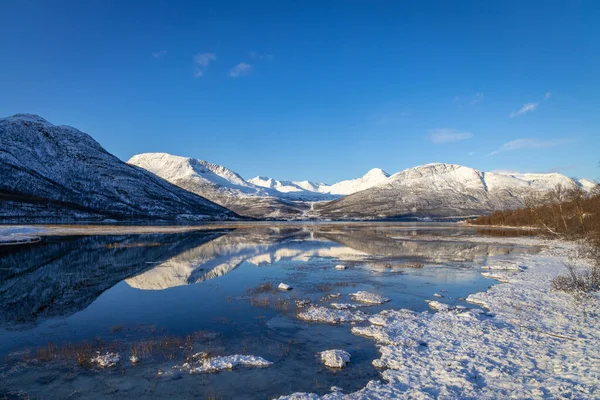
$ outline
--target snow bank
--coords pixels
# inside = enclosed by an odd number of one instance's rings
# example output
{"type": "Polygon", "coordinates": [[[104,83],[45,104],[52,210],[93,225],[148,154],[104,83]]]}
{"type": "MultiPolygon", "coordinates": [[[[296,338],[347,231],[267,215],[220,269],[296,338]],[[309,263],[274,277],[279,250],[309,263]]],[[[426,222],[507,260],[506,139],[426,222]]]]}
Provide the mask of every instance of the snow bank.
{"type": "Polygon", "coordinates": [[[223,370],[230,370],[239,366],[266,367],[272,365],[273,363],[261,357],[249,355],[229,355],[203,359],[203,357],[192,357],[194,360],[190,363],[187,362],[180,366],[175,366],[176,369],[187,370],[191,374],[211,372],[217,372],[223,370]]]}
{"type": "Polygon", "coordinates": [[[381,295],[364,291],[359,291],[349,295],[356,301],[368,304],[382,304],[389,301],[389,299],[381,295]]]}
{"type": "Polygon", "coordinates": [[[298,318],[302,320],[316,322],[332,323],[332,324],[344,322],[364,322],[369,316],[361,311],[339,310],[334,310],[329,308],[318,306],[311,306],[310,308],[298,314],[298,318]]]}
{"type": "Polygon", "coordinates": [[[497,271],[483,272],[482,271],[481,275],[487,278],[493,279],[503,283],[509,283],[511,277],[512,277],[517,273],[514,271],[505,271],[495,270],[497,271]]]}
{"type": "Polygon", "coordinates": [[[506,270],[517,271],[521,271],[525,269],[525,267],[514,263],[502,263],[502,264],[482,266],[482,269],[495,270],[506,270]]]}
{"type": "Polygon", "coordinates": [[[319,353],[321,360],[327,367],[334,368],[342,368],[346,366],[350,361],[351,357],[349,353],[343,350],[336,349],[334,350],[329,350],[319,353]]]}
{"type": "Polygon", "coordinates": [[[553,276],[567,272],[563,264],[567,260],[585,265],[586,260],[577,260],[572,243],[552,242],[552,248],[547,248],[537,255],[517,255],[517,265],[528,265],[527,269],[513,275],[508,283],[493,286],[487,292],[470,295],[469,301],[485,305],[494,317],[475,309],[417,313],[409,310],[385,310],[369,318],[370,326],[353,326],[352,333],[375,339],[380,351],[381,357],[373,361],[373,365],[382,369],[383,382],[371,381],[363,390],[350,394],[331,393],[321,397],[313,394],[299,393],[279,399],[331,399],[448,398],[548,398],[589,399],[600,398],[600,322],[597,315],[600,305],[600,294],[596,294],[585,300],[576,301],[571,295],[550,290],[553,276]]]}

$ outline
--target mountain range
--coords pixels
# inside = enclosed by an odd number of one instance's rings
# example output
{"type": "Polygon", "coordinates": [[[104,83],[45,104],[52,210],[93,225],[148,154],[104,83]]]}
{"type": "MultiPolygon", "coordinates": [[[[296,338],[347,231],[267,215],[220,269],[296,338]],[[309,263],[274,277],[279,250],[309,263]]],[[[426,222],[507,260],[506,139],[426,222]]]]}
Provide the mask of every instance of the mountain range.
{"type": "Polygon", "coordinates": [[[124,220],[131,219],[200,221],[210,219],[384,219],[407,218],[461,218],[524,206],[525,199],[533,194],[548,193],[559,184],[567,189],[591,190],[597,184],[587,179],[575,180],[559,173],[539,174],[519,174],[484,172],[460,165],[437,163],[414,167],[391,175],[378,168],[371,169],[362,177],[330,184],[308,181],[280,181],[263,175],[246,180],[237,173],[223,166],[206,161],[161,153],[146,153],[133,156],[126,164],[109,153],[88,135],[72,127],[54,125],[37,115],[18,114],[0,120],[0,210],[0,219],[39,220],[124,220]]]}

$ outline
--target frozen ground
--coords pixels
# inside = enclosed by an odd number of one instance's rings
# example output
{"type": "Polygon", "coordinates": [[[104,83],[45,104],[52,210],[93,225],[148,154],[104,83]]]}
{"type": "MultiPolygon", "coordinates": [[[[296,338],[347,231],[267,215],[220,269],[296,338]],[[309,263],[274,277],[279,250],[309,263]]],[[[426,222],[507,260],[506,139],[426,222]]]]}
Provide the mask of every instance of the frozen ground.
{"type": "Polygon", "coordinates": [[[483,306],[486,310],[445,307],[441,302],[429,303],[439,311],[418,313],[404,309],[383,311],[369,318],[370,325],[351,327],[353,333],[374,339],[379,346],[380,358],[373,361],[373,365],[381,369],[382,381],[372,381],[360,391],[349,394],[334,392],[320,397],[316,394],[296,393],[279,399],[384,399],[393,398],[408,399],[505,398],[592,399],[600,397],[600,326],[599,318],[600,296],[596,294],[584,300],[576,300],[571,295],[550,290],[553,276],[566,272],[564,263],[570,261],[582,266],[587,262],[577,258],[575,245],[563,242],[543,242],[535,239],[493,238],[497,242],[508,242],[527,245],[548,245],[543,251],[536,255],[523,254],[515,257],[515,264],[527,268],[519,268],[520,272],[495,270],[493,276],[506,283],[493,286],[486,292],[473,294],[468,297],[469,302],[483,306]]]}

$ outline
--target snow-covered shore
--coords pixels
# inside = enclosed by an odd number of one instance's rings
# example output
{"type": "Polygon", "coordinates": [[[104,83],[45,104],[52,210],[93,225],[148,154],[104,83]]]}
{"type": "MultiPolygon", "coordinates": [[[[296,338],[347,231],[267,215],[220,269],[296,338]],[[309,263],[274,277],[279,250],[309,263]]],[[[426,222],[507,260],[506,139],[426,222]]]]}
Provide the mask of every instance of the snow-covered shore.
{"type": "Polygon", "coordinates": [[[584,267],[588,261],[577,258],[576,244],[559,241],[545,241],[529,238],[494,238],[493,241],[527,245],[546,245],[539,254],[522,254],[511,260],[517,265],[527,267],[501,276],[503,283],[491,287],[487,292],[470,295],[468,301],[481,305],[485,309],[438,308],[438,312],[415,313],[409,310],[385,310],[369,318],[370,325],[351,327],[353,334],[374,338],[382,355],[372,363],[382,370],[382,381],[371,381],[364,389],[347,395],[336,391],[321,397],[315,394],[296,393],[279,399],[435,399],[557,398],[572,399],[600,398],[600,295],[596,293],[586,300],[575,300],[572,295],[551,290],[552,277],[566,272],[564,262],[571,262],[584,267]]]}

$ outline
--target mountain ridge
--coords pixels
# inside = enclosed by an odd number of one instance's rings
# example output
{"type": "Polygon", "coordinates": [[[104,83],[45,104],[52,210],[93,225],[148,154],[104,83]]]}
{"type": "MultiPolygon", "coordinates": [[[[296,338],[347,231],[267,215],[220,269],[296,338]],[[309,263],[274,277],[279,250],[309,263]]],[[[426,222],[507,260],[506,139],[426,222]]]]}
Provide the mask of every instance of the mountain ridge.
{"type": "Polygon", "coordinates": [[[128,165],[107,151],[89,135],[70,126],[54,125],[43,118],[32,114],[18,114],[0,119],[0,176],[6,177],[0,181],[0,218],[50,219],[71,220],[134,219],[177,219],[196,220],[238,218],[236,214],[210,201],[181,189],[143,169],[128,165]]]}

